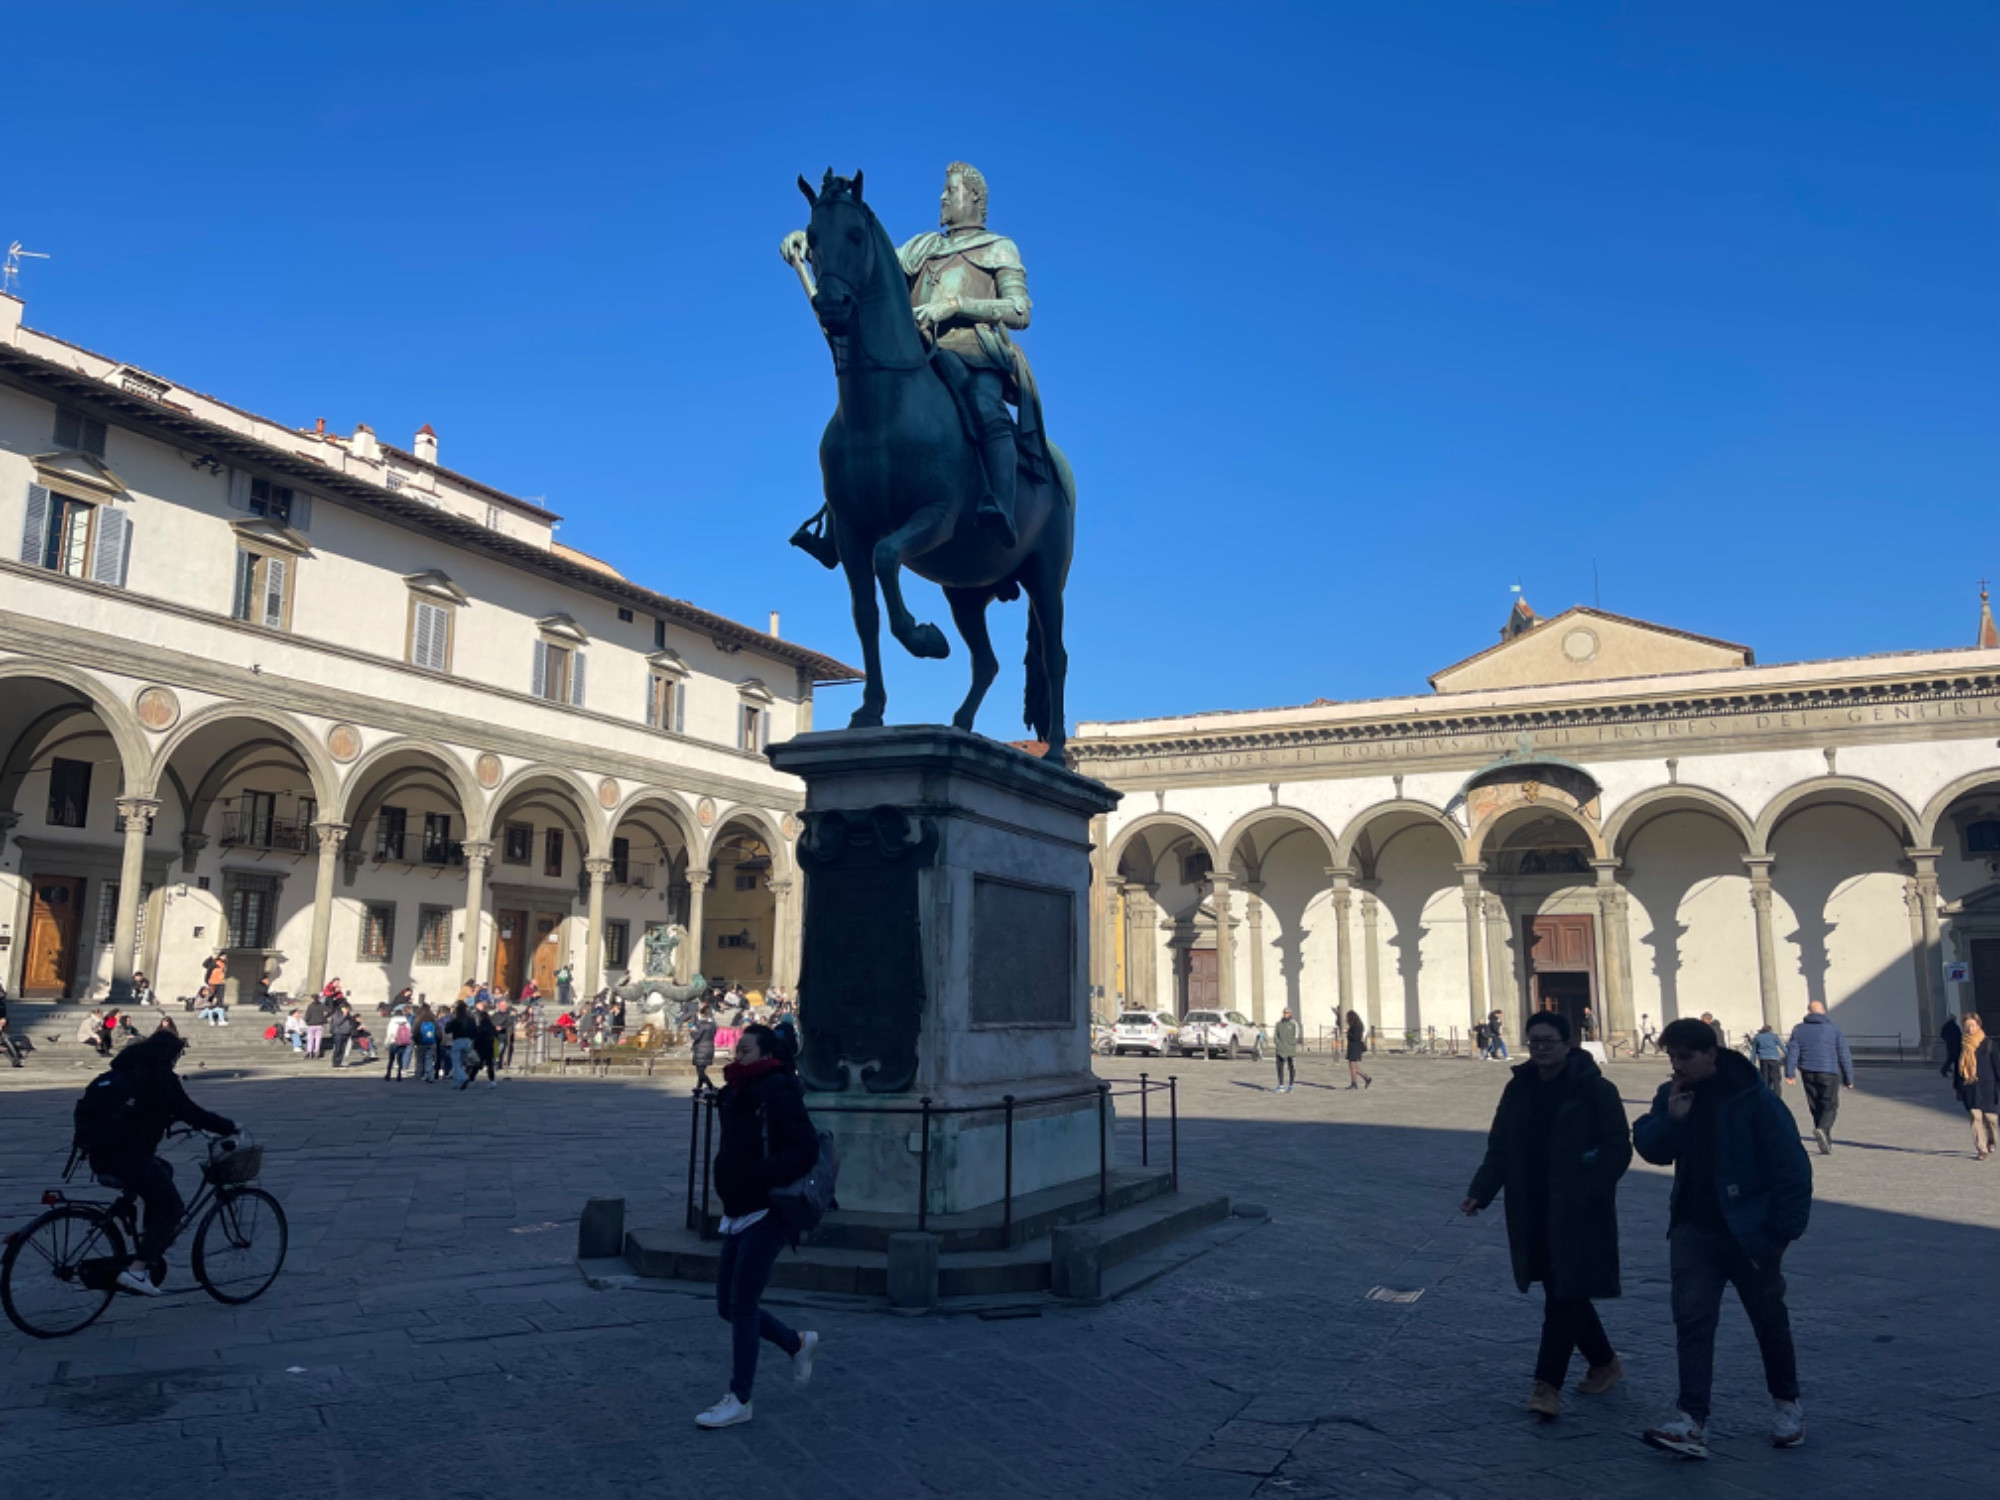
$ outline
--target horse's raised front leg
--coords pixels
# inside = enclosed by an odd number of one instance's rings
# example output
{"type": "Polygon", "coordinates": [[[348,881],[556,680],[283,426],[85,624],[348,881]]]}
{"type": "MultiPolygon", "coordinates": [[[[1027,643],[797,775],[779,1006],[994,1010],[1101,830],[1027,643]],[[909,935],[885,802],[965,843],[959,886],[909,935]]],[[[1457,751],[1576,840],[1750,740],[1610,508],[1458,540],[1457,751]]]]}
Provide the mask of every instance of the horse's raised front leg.
{"type": "Polygon", "coordinates": [[[836,532],[841,564],[850,588],[853,618],[863,652],[865,679],[863,699],[860,706],[850,719],[849,728],[882,727],[886,694],[881,665],[879,639],[880,617],[875,591],[876,579],[865,560],[869,555],[869,548],[847,528],[836,521],[836,532]]]}
{"type": "Polygon", "coordinates": [[[914,657],[942,659],[949,655],[949,642],[935,624],[916,622],[904,602],[900,586],[900,571],[906,558],[929,551],[951,535],[952,508],[942,501],[923,507],[900,528],[879,540],[873,550],[874,573],[889,611],[890,631],[914,657]]]}
{"type": "Polygon", "coordinates": [[[990,588],[961,589],[948,587],[944,591],[958,630],[972,656],[972,681],[968,694],[953,718],[953,726],[968,731],[973,729],[978,710],[998,671],[998,663],[990,641],[986,612],[993,595],[990,588]]]}

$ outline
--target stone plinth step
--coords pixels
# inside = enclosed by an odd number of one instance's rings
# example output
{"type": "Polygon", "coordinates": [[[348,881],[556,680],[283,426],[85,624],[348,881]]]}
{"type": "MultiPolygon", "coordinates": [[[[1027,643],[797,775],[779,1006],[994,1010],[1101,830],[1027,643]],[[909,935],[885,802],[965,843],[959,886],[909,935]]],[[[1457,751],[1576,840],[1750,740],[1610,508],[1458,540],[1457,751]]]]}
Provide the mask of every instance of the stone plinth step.
{"type": "MultiPolygon", "coordinates": [[[[1081,1227],[1092,1237],[1098,1264],[1106,1270],[1137,1260],[1182,1237],[1229,1218],[1227,1196],[1156,1192],[1103,1218],[1086,1220],[1081,1227]]],[[[1053,1287],[1049,1241],[1045,1238],[1008,1248],[951,1251],[938,1256],[938,1296],[945,1301],[1048,1292],[1053,1287]]],[[[885,1237],[883,1249],[857,1249],[811,1242],[779,1256],[769,1284],[782,1289],[887,1299],[889,1295],[889,1263],[885,1237]]],[[[677,1228],[628,1230],[624,1258],[637,1276],[714,1285],[721,1241],[702,1239],[690,1230],[677,1228]]],[[[1106,1276],[1102,1295],[1116,1295],[1125,1288],[1106,1276]]]]}

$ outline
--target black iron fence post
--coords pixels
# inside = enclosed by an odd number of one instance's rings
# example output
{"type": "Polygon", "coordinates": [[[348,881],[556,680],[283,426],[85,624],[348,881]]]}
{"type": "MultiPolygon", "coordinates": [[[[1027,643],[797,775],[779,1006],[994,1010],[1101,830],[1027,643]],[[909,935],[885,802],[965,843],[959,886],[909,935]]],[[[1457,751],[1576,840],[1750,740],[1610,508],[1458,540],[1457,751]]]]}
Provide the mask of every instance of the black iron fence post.
{"type": "Polygon", "coordinates": [[[1099,1212],[1101,1216],[1108,1212],[1108,1116],[1109,1084],[1100,1082],[1097,1086],[1100,1160],[1099,1183],[1099,1212]]]}
{"type": "Polygon", "coordinates": [[[922,1111],[921,1128],[919,1205],[917,1216],[917,1232],[924,1232],[927,1226],[931,1100],[930,1096],[923,1096],[920,1101],[922,1111]]]}
{"type": "Polygon", "coordinates": [[[1141,1104],[1142,1140],[1142,1167],[1149,1166],[1149,1106],[1148,1097],[1149,1091],[1148,1074],[1142,1071],[1139,1076],[1141,1085],[1140,1098],[1141,1104]]]}
{"type": "Polygon", "coordinates": [[[1179,1189],[1178,1158],[1177,1075],[1170,1075],[1168,1080],[1170,1111],[1170,1169],[1172,1190],[1177,1193],[1179,1189]]]}
{"type": "Polygon", "coordinates": [[[694,1091],[690,1133],[690,1149],[687,1178],[685,1227],[690,1231],[697,1230],[695,1215],[695,1186],[696,1160],[699,1147],[701,1119],[701,1091],[698,1084],[694,1091]]]}
{"type": "Polygon", "coordinates": [[[715,1111],[712,1095],[705,1097],[706,1110],[703,1131],[701,1217],[699,1227],[699,1237],[705,1240],[710,1237],[708,1227],[713,1138],[715,1111]]]}
{"type": "Polygon", "coordinates": [[[1002,1097],[1005,1108],[1004,1122],[1005,1140],[1003,1197],[1003,1249],[1012,1249],[1012,1191],[1014,1148],[1013,1136],[1015,1096],[1008,1094],[1002,1097]]]}

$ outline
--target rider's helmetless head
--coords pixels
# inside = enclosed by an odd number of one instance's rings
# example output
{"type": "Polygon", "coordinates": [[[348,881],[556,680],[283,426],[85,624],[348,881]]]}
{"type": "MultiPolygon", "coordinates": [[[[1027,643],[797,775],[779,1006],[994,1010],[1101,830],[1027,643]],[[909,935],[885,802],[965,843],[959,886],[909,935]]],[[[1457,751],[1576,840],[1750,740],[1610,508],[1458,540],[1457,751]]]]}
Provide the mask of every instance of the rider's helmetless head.
{"type": "Polygon", "coordinates": [[[983,175],[969,163],[953,162],[947,166],[947,178],[940,202],[942,226],[947,228],[968,227],[983,227],[986,217],[987,185],[983,175]]]}

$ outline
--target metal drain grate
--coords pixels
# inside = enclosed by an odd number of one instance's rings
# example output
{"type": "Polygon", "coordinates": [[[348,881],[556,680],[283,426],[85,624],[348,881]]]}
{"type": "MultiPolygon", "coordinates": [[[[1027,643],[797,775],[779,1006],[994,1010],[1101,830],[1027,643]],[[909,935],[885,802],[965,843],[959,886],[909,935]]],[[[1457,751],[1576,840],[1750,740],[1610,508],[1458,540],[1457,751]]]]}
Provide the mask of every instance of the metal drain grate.
{"type": "Polygon", "coordinates": [[[1410,1304],[1416,1302],[1423,1294],[1423,1289],[1403,1290],[1378,1285],[1370,1289],[1366,1294],[1367,1300],[1396,1304],[1410,1304]]]}

